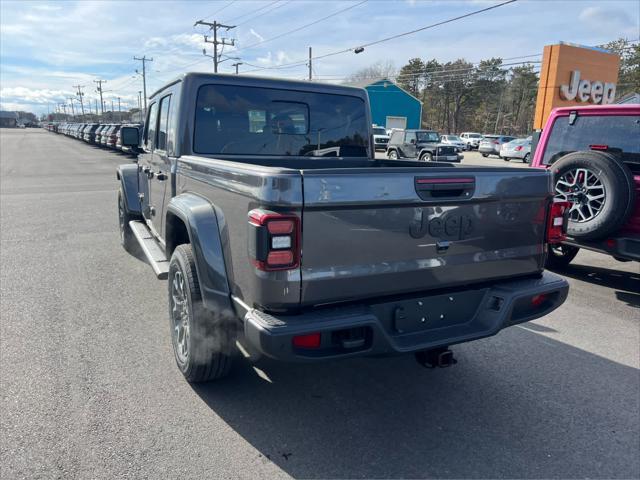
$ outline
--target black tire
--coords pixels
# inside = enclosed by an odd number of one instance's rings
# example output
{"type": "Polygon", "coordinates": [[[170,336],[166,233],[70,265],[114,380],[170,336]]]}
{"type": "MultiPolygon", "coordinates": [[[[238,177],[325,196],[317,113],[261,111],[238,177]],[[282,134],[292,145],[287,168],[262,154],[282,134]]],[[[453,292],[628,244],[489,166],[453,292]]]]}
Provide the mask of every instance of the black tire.
{"type": "Polygon", "coordinates": [[[530,160],[530,155],[528,152],[523,159],[523,161],[525,164],[529,164],[530,160]]]}
{"type": "Polygon", "coordinates": [[[556,198],[573,202],[567,230],[568,235],[579,239],[592,240],[603,238],[619,229],[627,221],[635,206],[635,186],[632,172],[612,154],[604,152],[585,151],[567,154],[552,165],[555,180],[556,198]]]}
{"type": "Polygon", "coordinates": [[[231,367],[236,335],[235,319],[230,315],[220,312],[212,312],[204,309],[191,245],[183,244],[176,248],[171,258],[168,277],[169,313],[172,344],[177,365],[187,381],[193,383],[204,382],[222,378],[227,375],[231,367]]]}
{"type": "Polygon", "coordinates": [[[396,150],[389,150],[387,154],[387,157],[392,160],[396,160],[398,159],[398,155],[396,150]]]}
{"type": "Polygon", "coordinates": [[[121,187],[118,192],[118,214],[120,238],[121,244],[126,251],[133,254],[137,254],[139,250],[139,245],[130,227],[129,222],[133,220],[138,220],[138,217],[130,214],[126,207],[124,200],[124,195],[121,187]]]}
{"type": "Polygon", "coordinates": [[[561,244],[548,245],[548,253],[545,266],[549,269],[554,270],[558,270],[566,268],[579,252],[579,248],[573,246],[561,244]]]}
{"type": "Polygon", "coordinates": [[[509,162],[510,159],[507,157],[501,157],[504,161],[509,162]]]}
{"type": "Polygon", "coordinates": [[[484,153],[480,154],[483,155],[481,156],[485,158],[488,157],[488,154],[484,153]]]}
{"type": "Polygon", "coordinates": [[[419,158],[419,161],[423,161],[428,162],[433,161],[433,158],[430,152],[425,152],[421,154],[419,158]]]}

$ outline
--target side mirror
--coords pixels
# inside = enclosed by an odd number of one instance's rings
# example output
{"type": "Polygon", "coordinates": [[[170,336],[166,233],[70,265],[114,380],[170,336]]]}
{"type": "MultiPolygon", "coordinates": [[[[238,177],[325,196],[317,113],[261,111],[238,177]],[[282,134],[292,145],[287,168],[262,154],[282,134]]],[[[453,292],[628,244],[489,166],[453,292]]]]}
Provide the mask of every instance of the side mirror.
{"type": "Polygon", "coordinates": [[[121,127],[121,142],[123,146],[130,147],[138,147],[140,139],[139,136],[139,132],[138,128],[134,127],[121,127]]]}

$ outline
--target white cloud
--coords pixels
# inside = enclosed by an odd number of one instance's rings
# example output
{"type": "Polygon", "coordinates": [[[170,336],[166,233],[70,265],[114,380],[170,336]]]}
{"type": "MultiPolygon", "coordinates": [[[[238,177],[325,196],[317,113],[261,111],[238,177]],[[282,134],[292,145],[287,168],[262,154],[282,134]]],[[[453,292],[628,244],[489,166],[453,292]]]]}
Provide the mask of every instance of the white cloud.
{"type": "Polygon", "coordinates": [[[251,27],[250,32],[254,37],[258,39],[258,41],[262,42],[264,41],[264,37],[259,34],[252,28],[251,27]]]}

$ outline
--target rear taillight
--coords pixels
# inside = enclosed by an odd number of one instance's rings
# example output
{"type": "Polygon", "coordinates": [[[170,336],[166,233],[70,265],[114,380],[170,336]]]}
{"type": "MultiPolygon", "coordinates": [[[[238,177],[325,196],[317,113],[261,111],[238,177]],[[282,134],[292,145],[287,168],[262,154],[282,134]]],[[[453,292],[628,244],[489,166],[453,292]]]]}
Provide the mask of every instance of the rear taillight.
{"type": "Polygon", "coordinates": [[[524,148],[521,146],[517,146],[515,149],[515,151],[520,151],[524,148]]]}
{"type": "Polygon", "coordinates": [[[500,144],[500,142],[496,140],[492,142],[495,144],[498,145],[500,144]]]}
{"type": "Polygon", "coordinates": [[[554,201],[550,207],[547,228],[547,243],[558,243],[566,240],[566,235],[568,218],[568,214],[572,203],[564,201],[554,201]]]}
{"type": "Polygon", "coordinates": [[[249,212],[249,256],[256,268],[264,271],[285,270],[298,268],[300,259],[299,247],[300,241],[300,224],[299,219],[296,215],[279,213],[260,209],[254,209],[249,212]]]}

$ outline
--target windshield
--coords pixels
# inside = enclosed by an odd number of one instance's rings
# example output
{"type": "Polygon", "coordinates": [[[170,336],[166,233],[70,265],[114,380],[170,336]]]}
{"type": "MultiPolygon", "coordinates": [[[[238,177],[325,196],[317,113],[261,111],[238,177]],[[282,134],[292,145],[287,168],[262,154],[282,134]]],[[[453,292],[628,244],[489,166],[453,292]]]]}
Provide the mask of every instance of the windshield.
{"type": "Polygon", "coordinates": [[[205,85],[199,89],[195,117],[194,142],[194,153],[206,154],[297,156],[325,156],[368,157],[368,129],[365,102],[356,97],[264,88],[217,85],[205,85]]]}
{"type": "Polygon", "coordinates": [[[622,151],[624,157],[633,157],[637,159],[640,154],[640,116],[594,116],[578,115],[573,125],[569,125],[569,116],[558,117],[555,121],[545,149],[543,164],[551,164],[565,154],[576,151],[590,150],[590,145],[605,145],[610,149],[618,149],[622,151]]]}
{"type": "Polygon", "coordinates": [[[417,141],[420,142],[437,142],[441,139],[440,138],[439,134],[436,132],[430,132],[418,131],[417,133],[416,131],[417,141]]]}
{"type": "Polygon", "coordinates": [[[451,135],[447,136],[448,141],[454,141],[461,142],[461,141],[460,137],[454,135],[451,135]]]}
{"type": "Polygon", "coordinates": [[[478,134],[469,134],[468,137],[471,138],[482,138],[482,135],[478,134]]]}
{"type": "Polygon", "coordinates": [[[386,130],[383,128],[374,128],[373,131],[374,134],[377,135],[387,135],[386,130]]]}

